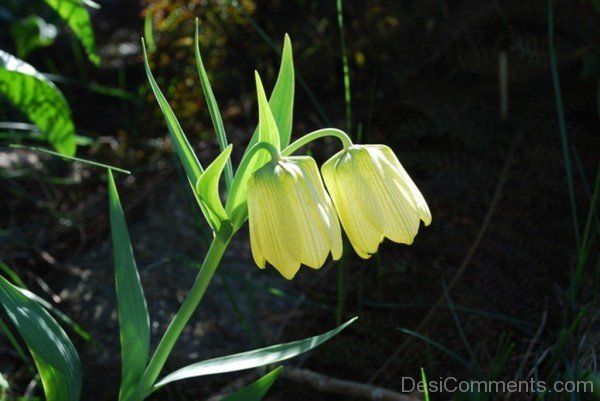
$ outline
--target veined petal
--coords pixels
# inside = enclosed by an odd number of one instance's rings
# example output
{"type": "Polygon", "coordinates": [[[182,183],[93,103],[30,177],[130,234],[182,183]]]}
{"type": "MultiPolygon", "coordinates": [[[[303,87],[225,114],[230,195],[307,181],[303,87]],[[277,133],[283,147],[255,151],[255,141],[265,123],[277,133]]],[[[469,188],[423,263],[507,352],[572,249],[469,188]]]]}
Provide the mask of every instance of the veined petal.
{"type": "Polygon", "coordinates": [[[293,197],[294,178],[277,164],[273,163],[268,163],[254,174],[248,181],[248,206],[249,218],[256,223],[250,234],[255,236],[258,249],[257,256],[261,255],[271,264],[287,279],[292,279],[299,269],[301,260],[301,252],[302,240],[301,233],[298,228],[297,216],[289,211],[294,204],[293,197]]]}
{"type": "Polygon", "coordinates": [[[365,199],[369,188],[361,188],[351,164],[348,159],[349,155],[343,151],[330,158],[321,168],[322,175],[338,214],[341,223],[353,247],[359,256],[366,259],[376,252],[379,244],[383,238],[381,231],[376,225],[378,217],[365,207],[369,200],[365,199]]]}
{"type": "Polygon", "coordinates": [[[331,203],[326,194],[314,158],[299,156],[301,157],[290,157],[297,165],[302,177],[297,186],[298,209],[302,211],[303,216],[301,226],[304,234],[303,263],[312,268],[321,268],[330,252],[339,258],[339,250],[337,246],[341,247],[341,232],[337,218],[333,211],[331,203]]]}
{"type": "Polygon", "coordinates": [[[398,175],[386,167],[381,153],[365,145],[356,156],[359,174],[372,183],[373,190],[373,203],[377,205],[383,216],[383,234],[392,241],[400,243],[411,244],[418,230],[419,224],[419,215],[411,193],[403,184],[398,175]]]}
{"type": "Polygon", "coordinates": [[[424,222],[425,226],[430,225],[432,218],[430,210],[423,196],[398,159],[394,152],[389,147],[382,145],[373,145],[378,147],[385,156],[386,161],[390,167],[397,171],[402,179],[401,181],[408,187],[412,195],[419,213],[419,218],[424,222]]]}

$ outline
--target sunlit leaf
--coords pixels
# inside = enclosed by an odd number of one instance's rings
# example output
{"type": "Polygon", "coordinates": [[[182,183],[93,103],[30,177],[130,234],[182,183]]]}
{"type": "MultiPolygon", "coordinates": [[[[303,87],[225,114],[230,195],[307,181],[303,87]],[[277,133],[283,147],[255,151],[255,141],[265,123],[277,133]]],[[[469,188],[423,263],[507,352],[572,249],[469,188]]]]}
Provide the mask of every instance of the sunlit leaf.
{"type": "MultiPolygon", "coordinates": [[[[196,17],[195,24],[195,56],[197,68],[201,83],[202,89],[204,93],[210,116],[213,124],[220,149],[223,152],[227,148],[228,144],[222,119],[215,96],[213,92],[202,60],[199,43],[199,21],[196,17]]],[[[225,177],[227,188],[229,189],[233,180],[233,173],[231,161],[227,158],[225,173],[225,177]]]]}
{"type": "Polygon", "coordinates": [[[11,320],[23,338],[32,355],[41,379],[47,401],[78,401],[80,396],[82,375],[80,362],[76,350],[64,331],[49,314],[49,313],[34,301],[24,296],[19,289],[0,276],[0,302],[11,320]]]}
{"type": "Polygon", "coordinates": [[[355,317],[342,325],[326,333],[302,340],[276,345],[241,353],[216,358],[189,365],[166,376],[155,385],[154,389],[158,388],[172,382],[188,378],[237,371],[254,368],[283,361],[294,357],[309,351],[322,344],[336,335],[357,319],[355,317]]]}
{"type": "Polygon", "coordinates": [[[37,15],[33,15],[26,18],[11,22],[10,30],[14,40],[17,51],[18,58],[26,58],[34,49],[51,45],[56,37],[57,33],[57,28],[53,25],[45,21],[37,15]]]}
{"type": "Polygon", "coordinates": [[[265,375],[256,381],[232,394],[222,399],[221,401],[261,401],[281,373],[282,367],[278,367],[265,375]]]}
{"type": "Polygon", "coordinates": [[[85,6],[99,7],[97,4],[90,1],[74,0],[44,0],[67,24],[79,40],[86,52],[90,61],[97,65],[100,63],[100,58],[96,51],[93,28],[91,24],[91,19],[88,11],[85,6]]]}
{"type": "Polygon", "coordinates": [[[229,159],[232,149],[232,145],[228,145],[225,149],[207,168],[201,176],[196,186],[196,190],[199,196],[207,208],[222,221],[228,220],[228,216],[222,204],[219,194],[219,181],[225,166],[229,159]]]}
{"type": "Polygon", "coordinates": [[[75,138],[75,127],[71,117],[71,113],[68,103],[58,88],[38,72],[35,68],[21,60],[5,52],[0,49],[0,95],[4,96],[31,121],[36,124],[45,138],[61,153],[68,155],[73,155],[76,149],[75,138]]]}
{"type": "MultiPolygon", "coordinates": [[[[248,168],[236,175],[230,196],[227,201],[226,209],[234,225],[234,229],[239,228],[246,219],[247,215],[246,198],[246,183],[248,179],[256,170],[264,165],[271,157],[264,152],[254,154],[252,160],[248,163],[248,168]]],[[[259,113],[258,134],[258,142],[266,142],[280,150],[280,139],[277,125],[269,105],[260,77],[256,71],[255,76],[257,91],[257,96],[259,113]]]]}
{"type": "Polygon", "coordinates": [[[128,399],[143,374],[148,358],[150,339],[149,317],[143,292],[124,215],[117,190],[111,170],[108,170],[109,202],[111,229],[114,253],[115,275],[121,347],[122,373],[119,399],[124,400],[128,399]]]}
{"type": "Polygon", "coordinates": [[[211,226],[216,231],[219,225],[219,218],[204,206],[195,189],[196,184],[204,171],[183,131],[174,113],[160,89],[150,70],[145,44],[142,39],[142,45],[144,57],[144,62],[146,74],[152,90],[164,116],[171,138],[172,143],[179,158],[183,165],[187,177],[200,208],[211,226]]]}

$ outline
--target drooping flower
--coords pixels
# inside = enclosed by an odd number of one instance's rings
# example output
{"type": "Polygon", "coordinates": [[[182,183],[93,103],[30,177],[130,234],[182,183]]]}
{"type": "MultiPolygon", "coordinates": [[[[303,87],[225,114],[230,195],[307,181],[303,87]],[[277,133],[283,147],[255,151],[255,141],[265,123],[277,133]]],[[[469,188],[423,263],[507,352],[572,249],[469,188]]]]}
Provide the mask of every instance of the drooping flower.
{"type": "Polygon", "coordinates": [[[292,279],[303,264],[313,268],[321,268],[330,252],[334,260],[340,259],[342,252],[341,228],[332,203],[324,187],[315,161],[307,156],[291,156],[269,162],[254,173],[247,182],[247,197],[251,247],[254,260],[260,268],[265,268],[266,262],[270,263],[287,279],[292,279]]]}
{"type": "Polygon", "coordinates": [[[384,237],[398,243],[411,244],[418,231],[421,219],[428,226],[431,222],[431,213],[424,198],[391,149],[383,145],[353,145],[336,154],[325,163],[321,169],[326,186],[330,194],[342,225],[353,247],[359,256],[366,259],[376,252],[384,237]]]}

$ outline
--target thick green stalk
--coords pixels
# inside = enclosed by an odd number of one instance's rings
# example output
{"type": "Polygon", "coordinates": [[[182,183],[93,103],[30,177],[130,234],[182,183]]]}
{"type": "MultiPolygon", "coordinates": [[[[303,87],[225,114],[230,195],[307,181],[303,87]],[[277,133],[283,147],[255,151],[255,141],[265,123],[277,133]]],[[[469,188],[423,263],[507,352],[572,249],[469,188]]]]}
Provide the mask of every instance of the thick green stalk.
{"type": "Polygon", "coordinates": [[[231,239],[233,233],[228,229],[221,232],[217,233],[213,240],[197,277],[187,297],[164,334],[141,379],[137,386],[135,393],[129,401],[140,401],[146,398],[152,391],[153,386],[174,346],[184,328],[193,314],[202,298],[212,278],[231,239]]]}
{"type": "Polygon", "coordinates": [[[284,156],[289,156],[302,147],[315,140],[320,138],[329,136],[338,138],[341,142],[344,149],[345,149],[353,145],[353,144],[349,136],[344,132],[340,130],[333,128],[327,128],[315,131],[314,131],[300,138],[294,142],[284,149],[281,153],[284,156]]]}

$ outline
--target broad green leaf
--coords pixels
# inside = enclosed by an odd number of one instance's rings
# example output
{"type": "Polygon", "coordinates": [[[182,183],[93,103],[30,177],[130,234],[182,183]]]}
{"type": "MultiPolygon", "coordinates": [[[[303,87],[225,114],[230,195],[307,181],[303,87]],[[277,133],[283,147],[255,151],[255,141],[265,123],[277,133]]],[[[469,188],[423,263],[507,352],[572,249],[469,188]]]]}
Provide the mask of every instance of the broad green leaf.
{"type": "Polygon", "coordinates": [[[44,0],[67,24],[81,43],[88,56],[89,60],[99,66],[100,59],[95,46],[94,33],[89,13],[85,6],[86,5],[98,8],[97,4],[91,1],[77,0],[44,0]]]}
{"type": "Polygon", "coordinates": [[[0,301],[11,320],[23,338],[32,355],[41,379],[47,401],[78,401],[80,396],[82,375],[80,362],[76,350],[64,331],[49,314],[49,313],[34,301],[24,296],[19,289],[0,276],[0,301]]]}
{"type": "Polygon", "coordinates": [[[358,318],[353,318],[339,327],[320,335],[305,339],[288,343],[280,344],[247,352],[215,358],[190,365],[176,371],[166,376],[155,385],[154,390],[172,382],[188,378],[237,371],[254,368],[283,361],[294,357],[309,351],[322,344],[336,335],[358,318]]]}
{"type": "Polygon", "coordinates": [[[56,308],[46,300],[27,290],[25,283],[20,278],[14,270],[4,263],[0,261],[0,271],[6,274],[13,284],[20,288],[21,293],[28,298],[40,304],[41,305],[58,318],[68,325],[79,335],[85,340],[87,341],[91,340],[91,335],[68,316],[56,308]]]}
{"type": "Polygon", "coordinates": [[[57,33],[57,28],[53,25],[45,21],[40,17],[35,15],[12,22],[10,26],[10,30],[14,40],[17,51],[18,58],[25,58],[35,49],[51,45],[55,40],[57,33]]]}
{"type": "Polygon", "coordinates": [[[142,45],[144,57],[144,62],[146,74],[152,90],[164,116],[171,138],[172,143],[179,158],[182,163],[189,182],[200,208],[211,226],[216,231],[219,224],[218,216],[215,215],[205,207],[195,191],[195,186],[203,172],[203,169],[184,133],[174,113],[160,89],[150,70],[145,44],[142,38],[142,45]]]}
{"type": "MultiPolygon", "coordinates": [[[[228,145],[227,139],[222,119],[217,102],[211,87],[201,56],[199,41],[199,19],[197,17],[195,23],[195,56],[197,68],[201,83],[202,89],[204,93],[209,112],[215,131],[221,152],[225,151],[228,145]]],[[[231,161],[227,159],[225,174],[226,185],[228,190],[231,186],[233,179],[233,173],[231,161]]]]}
{"type": "Polygon", "coordinates": [[[61,153],[71,156],[75,154],[76,147],[75,138],[75,127],[71,117],[71,113],[68,103],[58,88],[37,71],[34,67],[15,57],[5,52],[0,49],[0,95],[4,96],[31,121],[36,124],[47,140],[61,153]]]}
{"type": "Polygon", "coordinates": [[[222,401],[261,401],[276,380],[280,374],[283,367],[280,366],[249,385],[239,390],[235,393],[222,399],[222,401]]]}
{"type": "MultiPolygon", "coordinates": [[[[270,155],[261,152],[254,155],[247,168],[243,171],[238,171],[234,180],[234,183],[226,205],[226,211],[231,218],[235,231],[243,224],[247,217],[246,196],[246,182],[252,174],[270,160],[270,155]]],[[[258,132],[258,142],[268,142],[280,150],[280,139],[277,125],[271,110],[259,75],[255,71],[259,115],[258,132]]],[[[248,156],[247,152],[244,156],[248,156]]],[[[241,164],[244,164],[243,159],[241,164]]]]}
{"type": "Polygon", "coordinates": [[[215,160],[211,163],[200,177],[196,186],[196,190],[198,195],[208,210],[209,210],[222,221],[228,220],[229,218],[221,202],[219,191],[219,180],[222,174],[224,168],[229,159],[232,149],[232,145],[228,145],[215,160]]]}
{"type": "Polygon", "coordinates": [[[150,339],[149,317],[147,307],[142,288],[124,215],[117,190],[111,170],[108,170],[109,186],[109,206],[112,238],[114,253],[115,277],[121,346],[122,372],[119,400],[127,400],[135,388],[145,369],[148,358],[150,339]]]}

